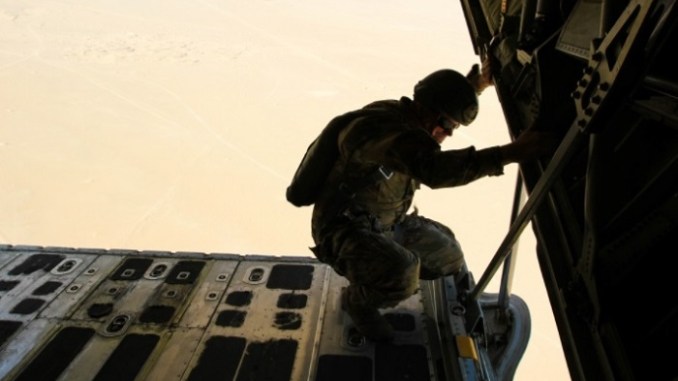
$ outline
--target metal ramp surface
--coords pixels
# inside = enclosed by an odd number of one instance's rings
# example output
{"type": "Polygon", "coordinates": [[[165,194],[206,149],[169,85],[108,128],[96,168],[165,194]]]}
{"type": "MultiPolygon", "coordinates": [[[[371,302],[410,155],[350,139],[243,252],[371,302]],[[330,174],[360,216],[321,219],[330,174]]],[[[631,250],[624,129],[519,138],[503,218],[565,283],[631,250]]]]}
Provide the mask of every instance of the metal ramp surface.
{"type": "Polygon", "coordinates": [[[327,266],[310,257],[292,257],[115,250],[54,248],[2,245],[0,249],[0,380],[192,380],[411,380],[474,379],[476,375],[489,376],[475,339],[465,333],[465,323],[458,311],[440,304],[445,294],[430,284],[394,308],[382,311],[398,332],[393,344],[373,344],[358,334],[339,305],[339,294],[346,281],[327,266]],[[445,315],[445,327],[435,322],[445,315]]]}

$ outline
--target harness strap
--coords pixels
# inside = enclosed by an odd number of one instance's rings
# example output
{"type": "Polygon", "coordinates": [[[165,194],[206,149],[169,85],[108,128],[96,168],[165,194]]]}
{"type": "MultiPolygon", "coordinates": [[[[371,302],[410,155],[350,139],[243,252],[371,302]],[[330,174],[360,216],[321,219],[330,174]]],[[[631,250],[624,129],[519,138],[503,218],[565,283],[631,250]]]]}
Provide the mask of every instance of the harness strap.
{"type": "Polygon", "coordinates": [[[381,165],[373,171],[373,172],[361,179],[358,179],[349,183],[342,181],[339,185],[339,191],[346,197],[350,199],[354,197],[357,192],[371,185],[383,180],[389,180],[393,175],[393,171],[382,165],[381,165]]]}
{"type": "MultiPolygon", "coordinates": [[[[350,182],[342,181],[339,185],[339,190],[330,204],[329,209],[334,218],[347,218],[351,220],[355,217],[351,210],[351,201],[357,192],[367,187],[380,181],[389,180],[393,175],[393,171],[382,165],[381,165],[371,173],[363,178],[350,182]]],[[[321,262],[325,263],[334,264],[335,256],[331,251],[328,240],[323,237],[324,233],[321,232],[322,242],[316,246],[310,248],[313,253],[321,262]]]]}

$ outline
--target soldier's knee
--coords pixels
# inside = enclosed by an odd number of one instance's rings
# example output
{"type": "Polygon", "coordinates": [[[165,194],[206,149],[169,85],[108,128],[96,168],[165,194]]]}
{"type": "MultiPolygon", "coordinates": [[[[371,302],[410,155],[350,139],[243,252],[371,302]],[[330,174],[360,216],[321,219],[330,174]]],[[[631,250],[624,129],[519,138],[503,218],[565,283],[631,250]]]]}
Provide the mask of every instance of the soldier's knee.
{"type": "Polygon", "coordinates": [[[465,266],[465,260],[463,256],[464,255],[460,255],[449,259],[451,260],[441,269],[442,275],[455,275],[459,273],[465,266]]]}
{"type": "Polygon", "coordinates": [[[448,251],[445,255],[441,255],[434,257],[429,257],[427,261],[422,264],[420,272],[419,278],[423,280],[433,280],[445,276],[458,274],[465,266],[465,260],[462,251],[448,251]]]}

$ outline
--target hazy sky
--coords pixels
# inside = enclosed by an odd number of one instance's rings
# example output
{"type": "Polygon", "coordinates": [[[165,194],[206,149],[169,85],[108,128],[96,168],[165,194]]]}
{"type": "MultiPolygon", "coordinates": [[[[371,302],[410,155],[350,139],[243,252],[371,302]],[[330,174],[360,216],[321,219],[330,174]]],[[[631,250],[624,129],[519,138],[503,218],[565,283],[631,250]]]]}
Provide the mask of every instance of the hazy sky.
{"type": "MultiPolygon", "coordinates": [[[[414,83],[433,70],[448,67],[464,72],[477,62],[458,1],[312,1],[190,1],[166,0],[88,1],[0,1],[0,214],[0,243],[57,246],[294,255],[310,256],[310,208],[296,208],[285,201],[284,191],[308,144],[332,117],[378,99],[392,99],[411,94],[414,83]]],[[[422,214],[451,226],[460,240],[471,270],[479,278],[507,232],[517,168],[509,165],[503,177],[483,179],[464,187],[442,190],[421,189],[414,201],[422,214]]],[[[569,380],[560,344],[534,254],[534,240],[528,230],[522,242],[513,290],[530,305],[533,326],[530,343],[515,380],[569,380]]],[[[480,115],[474,125],[460,129],[442,148],[474,146],[481,148],[506,143],[509,138],[493,88],[481,95],[480,115]]]]}

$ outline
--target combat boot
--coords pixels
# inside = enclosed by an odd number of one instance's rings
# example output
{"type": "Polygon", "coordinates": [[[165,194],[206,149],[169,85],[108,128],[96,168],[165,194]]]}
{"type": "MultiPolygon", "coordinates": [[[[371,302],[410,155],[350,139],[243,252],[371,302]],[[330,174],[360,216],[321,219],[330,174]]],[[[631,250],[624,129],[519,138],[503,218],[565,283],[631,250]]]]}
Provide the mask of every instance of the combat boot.
{"type": "Polygon", "coordinates": [[[394,329],[390,324],[379,312],[377,308],[366,303],[362,303],[357,297],[353,296],[351,290],[347,288],[342,290],[341,297],[341,307],[351,318],[358,332],[370,340],[377,342],[389,342],[393,340],[394,336],[394,329]]]}

